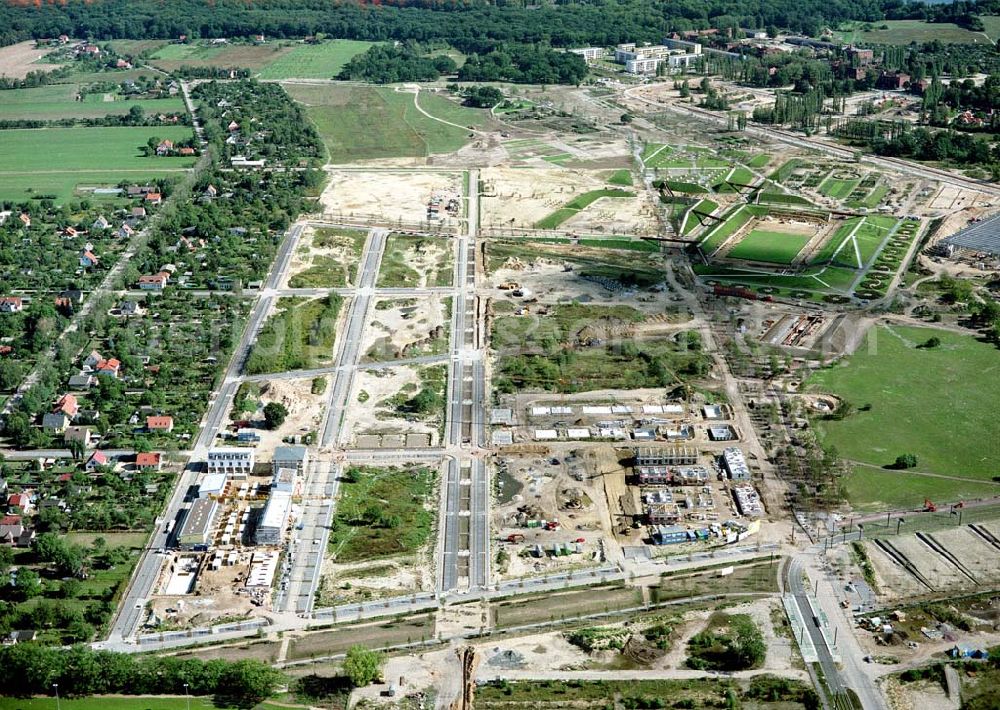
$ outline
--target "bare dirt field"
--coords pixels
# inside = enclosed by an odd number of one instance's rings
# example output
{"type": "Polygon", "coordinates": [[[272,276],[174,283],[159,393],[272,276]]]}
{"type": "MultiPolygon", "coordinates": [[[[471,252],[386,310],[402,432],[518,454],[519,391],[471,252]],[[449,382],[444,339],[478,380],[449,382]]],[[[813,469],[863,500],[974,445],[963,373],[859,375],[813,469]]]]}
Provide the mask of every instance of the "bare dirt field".
{"type": "MultiPolygon", "coordinates": [[[[261,439],[256,448],[258,460],[268,461],[276,447],[281,445],[283,438],[318,430],[322,417],[326,394],[312,395],[312,379],[294,379],[290,380],[272,380],[261,384],[260,401],[261,408],[271,402],[280,402],[288,409],[288,416],[280,427],[274,430],[258,430],[261,439]]],[[[325,379],[329,388],[329,377],[325,379]]]]}
{"type": "Polygon", "coordinates": [[[450,309],[448,297],[433,295],[428,297],[377,301],[374,308],[373,319],[365,330],[361,349],[365,361],[382,361],[447,353],[450,309]]]}
{"type": "Polygon", "coordinates": [[[454,241],[452,236],[430,237],[393,234],[388,238],[382,260],[377,285],[381,287],[408,288],[418,288],[448,286],[452,285],[454,266],[454,241]]]}
{"type": "Polygon", "coordinates": [[[288,276],[280,287],[329,287],[352,286],[356,277],[357,265],[366,235],[364,231],[335,230],[311,227],[307,227],[304,231],[298,247],[287,270],[288,276]]]}
{"type": "Polygon", "coordinates": [[[152,608],[157,617],[163,621],[167,629],[196,627],[210,625],[222,618],[252,616],[261,609],[252,605],[248,595],[236,593],[245,582],[249,561],[249,553],[243,553],[239,564],[221,567],[213,572],[205,566],[197,578],[195,594],[179,596],[155,596],[152,601],[152,608]]]}
{"type": "MultiPolygon", "coordinates": [[[[320,199],[324,213],[336,215],[340,219],[357,219],[376,218],[380,221],[401,224],[423,224],[427,223],[428,205],[434,195],[442,196],[446,205],[449,197],[461,197],[461,174],[456,172],[382,171],[373,172],[330,169],[330,180],[320,199]]],[[[442,208],[437,223],[447,226],[455,224],[458,219],[448,216],[442,208]]]]}
{"type": "Polygon", "coordinates": [[[324,558],[320,591],[320,606],[351,603],[386,597],[393,597],[415,592],[428,591],[434,589],[434,574],[429,551],[425,550],[415,556],[385,559],[354,564],[337,564],[329,558],[324,558]]]}
{"type": "MultiPolygon", "coordinates": [[[[485,187],[482,202],[481,224],[485,228],[515,227],[520,228],[532,228],[541,220],[562,208],[575,197],[590,191],[603,189],[606,185],[603,177],[607,172],[552,168],[524,169],[495,167],[483,170],[481,174],[485,187]]],[[[614,233],[653,233],[656,228],[655,215],[647,205],[643,194],[639,192],[635,197],[610,198],[603,197],[573,215],[559,227],[563,230],[614,233]]]]}
{"type": "Polygon", "coordinates": [[[389,400],[400,394],[410,397],[419,391],[421,384],[418,367],[394,367],[387,369],[359,371],[355,378],[344,420],[344,430],[348,432],[348,440],[357,446],[358,437],[368,434],[420,434],[430,437],[430,445],[436,445],[440,438],[439,421],[422,421],[414,418],[408,419],[395,413],[389,400]]]}
{"type": "Polygon", "coordinates": [[[12,79],[23,79],[29,72],[38,71],[45,72],[55,70],[62,65],[41,63],[37,62],[53,50],[36,48],[34,41],[27,41],[5,47],[0,48],[0,76],[12,79]]]}

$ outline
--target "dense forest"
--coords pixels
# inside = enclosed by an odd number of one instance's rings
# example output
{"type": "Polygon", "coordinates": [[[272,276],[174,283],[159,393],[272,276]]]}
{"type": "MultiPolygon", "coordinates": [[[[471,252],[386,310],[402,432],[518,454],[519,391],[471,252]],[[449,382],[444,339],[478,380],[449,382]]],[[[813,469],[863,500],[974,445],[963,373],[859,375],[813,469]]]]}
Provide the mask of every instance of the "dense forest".
{"type": "Polygon", "coordinates": [[[483,51],[477,43],[503,41],[524,43],[547,42],[555,46],[610,45],[625,41],[657,41],[668,31],[736,26],[762,28],[770,25],[813,34],[824,25],[849,20],[879,21],[888,17],[926,17],[948,19],[957,14],[968,14],[975,9],[983,14],[1000,0],[986,0],[978,4],[956,3],[945,10],[896,0],[718,0],[708,3],[697,0],[593,0],[589,2],[560,1],[555,4],[529,8],[517,0],[459,2],[455,0],[419,0],[413,3],[384,0],[376,4],[327,0],[273,0],[252,4],[237,0],[101,0],[34,3],[27,0],[7,0],[0,8],[0,45],[36,37],[54,37],[62,33],[101,40],[120,38],[172,38],[182,34],[205,37],[245,36],[261,32],[270,37],[300,37],[322,32],[334,37],[374,40],[447,40],[465,51],[483,51]]]}

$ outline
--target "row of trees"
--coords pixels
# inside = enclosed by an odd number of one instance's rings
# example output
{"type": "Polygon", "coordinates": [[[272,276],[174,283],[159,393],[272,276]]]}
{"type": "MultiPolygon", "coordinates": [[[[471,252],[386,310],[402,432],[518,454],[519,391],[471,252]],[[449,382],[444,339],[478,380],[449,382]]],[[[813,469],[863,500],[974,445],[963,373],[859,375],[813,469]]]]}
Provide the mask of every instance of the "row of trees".
{"type": "Polygon", "coordinates": [[[567,2],[529,7],[512,3],[466,3],[454,0],[391,0],[377,4],[333,3],[326,0],[276,0],[248,5],[240,0],[218,0],[210,4],[197,0],[175,0],[169,4],[153,6],[140,0],[107,0],[96,4],[74,0],[63,3],[0,3],[0,45],[35,37],[55,37],[61,34],[103,40],[121,38],[139,39],[189,37],[243,37],[262,32],[269,37],[304,37],[321,32],[333,37],[373,40],[457,41],[486,39],[491,41],[550,42],[556,46],[610,45],[630,41],[659,42],[666,32],[734,26],[749,27],[781,26],[815,35],[825,24],[834,25],[845,20],[882,20],[889,8],[901,8],[897,0],[843,0],[834,4],[817,0],[776,0],[766,3],[747,0],[720,0],[711,4],[693,0],[677,0],[667,3],[650,0],[597,0],[593,2],[567,2]]]}
{"type": "Polygon", "coordinates": [[[142,656],[93,650],[84,646],[62,649],[27,643],[0,648],[0,664],[6,670],[0,679],[0,694],[15,697],[52,694],[56,683],[62,696],[81,696],[101,694],[159,695],[168,694],[215,695],[224,704],[251,707],[272,695],[284,679],[283,674],[260,661],[246,660],[232,662],[219,659],[206,661],[194,658],[142,656]]]}
{"type": "Polygon", "coordinates": [[[833,131],[836,135],[869,145],[873,151],[880,155],[913,158],[919,160],[949,162],[968,165],[988,165],[993,169],[1000,161],[1000,150],[983,138],[948,130],[934,130],[923,127],[914,128],[907,122],[882,122],[853,119],[839,123],[833,131]]]}

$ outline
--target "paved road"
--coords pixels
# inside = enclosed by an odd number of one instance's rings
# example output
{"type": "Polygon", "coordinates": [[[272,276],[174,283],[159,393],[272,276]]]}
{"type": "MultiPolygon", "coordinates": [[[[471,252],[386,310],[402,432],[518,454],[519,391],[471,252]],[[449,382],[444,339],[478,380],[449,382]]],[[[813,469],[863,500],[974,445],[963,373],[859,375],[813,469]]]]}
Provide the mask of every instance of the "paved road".
{"type": "Polygon", "coordinates": [[[841,653],[839,647],[831,643],[831,637],[842,642],[853,639],[853,629],[843,629],[838,617],[843,616],[832,595],[822,594],[813,596],[806,580],[804,556],[799,555],[792,558],[786,570],[786,588],[793,596],[805,629],[808,634],[817,653],[820,667],[830,692],[834,697],[830,699],[833,707],[842,707],[843,700],[838,696],[844,696],[848,688],[857,694],[865,710],[880,710],[886,707],[884,699],[872,681],[860,667],[861,660],[860,655],[853,647],[849,653],[841,653]],[[813,620],[818,615],[826,619],[829,625],[825,635],[813,620]]]}
{"type": "Polygon", "coordinates": [[[362,254],[357,288],[349,308],[344,332],[338,336],[338,352],[335,363],[338,368],[330,391],[320,441],[322,447],[338,446],[345,433],[341,426],[354,378],[355,370],[360,360],[363,331],[373,302],[374,289],[389,230],[377,228],[369,232],[362,254]]]}
{"type": "Polygon", "coordinates": [[[310,463],[303,489],[302,514],[299,523],[293,533],[288,552],[288,563],[283,573],[275,606],[280,611],[306,615],[312,611],[321,575],[322,562],[329,539],[329,535],[340,479],[340,467],[331,461],[315,460],[310,463]]]}
{"type": "Polygon", "coordinates": [[[442,525],[439,546],[440,573],[438,587],[441,592],[460,592],[486,588],[490,578],[489,499],[489,470],[484,460],[475,453],[485,445],[485,373],[476,290],[476,241],[479,219],[479,171],[468,172],[467,229],[458,238],[454,278],[455,287],[451,328],[451,351],[446,410],[446,444],[454,457],[448,464],[443,485],[442,525]]]}
{"type": "MultiPolygon", "coordinates": [[[[231,358],[219,390],[214,396],[202,420],[200,433],[190,454],[190,460],[181,475],[161,518],[163,522],[157,524],[149,543],[137,565],[109,632],[109,641],[118,641],[134,636],[142,621],[145,603],[151,595],[158,579],[164,557],[156,551],[167,547],[169,536],[166,531],[166,522],[177,518],[185,503],[188,491],[197,479],[199,467],[193,464],[204,460],[208,450],[225,423],[225,415],[239,387],[238,376],[249,354],[252,345],[273,301],[272,296],[260,296],[253,304],[245,330],[231,358]]],[[[303,230],[301,226],[293,226],[285,235],[267,283],[275,283],[281,278],[276,269],[287,267],[289,254],[293,253],[303,230]]]]}

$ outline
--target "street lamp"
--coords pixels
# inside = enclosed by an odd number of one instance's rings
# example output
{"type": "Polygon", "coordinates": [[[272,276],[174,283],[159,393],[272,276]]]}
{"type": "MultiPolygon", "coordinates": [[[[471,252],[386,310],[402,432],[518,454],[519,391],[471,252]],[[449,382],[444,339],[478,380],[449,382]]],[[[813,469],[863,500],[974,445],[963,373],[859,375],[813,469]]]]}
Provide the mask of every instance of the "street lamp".
{"type": "Polygon", "coordinates": [[[52,687],[54,688],[56,697],[57,705],[57,710],[61,710],[61,705],[58,688],[58,684],[53,682],[52,687]]]}
{"type": "Polygon", "coordinates": [[[188,682],[183,684],[185,692],[186,704],[187,710],[190,710],[190,698],[188,690],[189,686],[188,682]]]}

